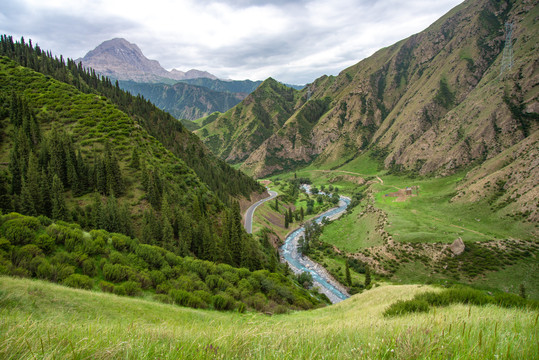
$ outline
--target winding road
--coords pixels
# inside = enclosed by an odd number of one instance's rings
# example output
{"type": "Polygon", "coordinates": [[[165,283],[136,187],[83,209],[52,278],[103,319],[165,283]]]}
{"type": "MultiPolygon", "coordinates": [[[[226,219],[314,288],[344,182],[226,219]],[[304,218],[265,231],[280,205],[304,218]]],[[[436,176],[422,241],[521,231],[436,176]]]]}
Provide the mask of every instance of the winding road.
{"type": "Polygon", "coordinates": [[[265,202],[273,199],[274,198],[278,195],[276,191],[270,191],[268,188],[269,197],[260,200],[250,206],[247,210],[245,214],[245,223],[244,225],[247,232],[247,233],[251,234],[252,232],[252,223],[254,212],[258,206],[259,206],[265,202]]]}

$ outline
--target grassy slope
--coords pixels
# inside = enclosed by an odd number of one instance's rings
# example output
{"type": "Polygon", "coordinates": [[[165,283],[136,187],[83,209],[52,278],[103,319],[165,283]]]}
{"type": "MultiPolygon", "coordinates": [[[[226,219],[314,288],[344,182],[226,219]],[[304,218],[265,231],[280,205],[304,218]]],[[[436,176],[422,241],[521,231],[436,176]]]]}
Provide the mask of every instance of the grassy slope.
{"type": "MultiPolygon", "coordinates": [[[[487,199],[476,203],[452,203],[451,198],[455,195],[457,185],[462,178],[462,174],[439,178],[410,178],[403,176],[387,175],[385,171],[376,171],[376,162],[365,155],[335,170],[336,175],[342,170],[359,173],[367,177],[378,176],[383,180],[383,184],[377,183],[372,186],[375,198],[375,206],[388,213],[390,226],[386,229],[397,241],[416,242],[443,242],[450,243],[458,237],[462,237],[464,241],[481,241],[493,239],[515,238],[531,240],[537,224],[517,221],[500,216],[492,211],[487,199]],[[403,202],[397,202],[395,197],[388,197],[384,195],[407,187],[408,186],[420,186],[420,193],[419,197],[411,197],[403,202]]],[[[343,223],[350,231],[358,232],[352,238],[363,238],[367,230],[360,230],[368,219],[361,219],[357,216],[352,216],[343,223]]],[[[315,178],[328,175],[310,168],[298,172],[298,175],[315,177],[314,182],[320,181],[315,178]]],[[[355,244],[344,245],[351,249],[355,248],[359,249],[370,245],[372,241],[359,241],[355,244]]],[[[354,186],[345,182],[337,182],[333,184],[342,187],[344,194],[354,186]]],[[[335,236],[326,240],[337,245],[342,243],[338,238],[339,231],[335,230],[335,236]]],[[[334,226],[341,229],[342,223],[334,226]]],[[[353,240],[347,240],[348,244],[353,240]]]]}
{"type": "Polygon", "coordinates": [[[493,306],[482,307],[459,305],[437,309],[429,313],[392,318],[383,318],[382,311],[395,300],[411,298],[414,294],[432,288],[416,286],[391,286],[379,287],[334,306],[319,310],[269,317],[257,314],[220,313],[194,310],[142,300],[71,289],[39,281],[0,277],[0,357],[5,358],[149,358],[172,359],[183,358],[212,359],[221,358],[308,359],[319,358],[346,359],[369,358],[398,359],[420,358],[439,359],[488,359],[497,358],[532,359],[538,356],[537,312],[500,308],[493,306]]]}

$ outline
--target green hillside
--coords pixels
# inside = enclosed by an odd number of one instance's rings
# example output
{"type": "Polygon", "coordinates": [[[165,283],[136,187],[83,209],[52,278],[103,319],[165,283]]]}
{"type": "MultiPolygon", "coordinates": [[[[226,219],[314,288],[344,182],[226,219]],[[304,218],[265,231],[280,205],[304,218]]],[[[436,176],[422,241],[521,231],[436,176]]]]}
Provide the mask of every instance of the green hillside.
{"type": "Polygon", "coordinates": [[[245,359],[257,358],[272,359],[448,359],[494,359],[532,359],[538,357],[537,311],[516,308],[509,309],[491,305],[480,306],[459,304],[434,308],[428,312],[389,317],[382,314],[393,303],[433,289],[426,286],[382,286],[328,308],[285,315],[266,316],[255,314],[220,313],[206,310],[192,310],[141,299],[133,299],[107,294],[71,289],[43,282],[0,277],[0,357],[5,358],[82,358],[245,359]]]}
{"type": "Polygon", "coordinates": [[[131,118],[175,155],[187,163],[196,173],[225,204],[235,201],[240,197],[249,198],[254,191],[259,192],[263,190],[258,183],[241,172],[230,167],[223,161],[218,159],[202,144],[198,138],[189,131],[176,119],[169,114],[157,108],[153,104],[139,96],[135,97],[120,89],[118,82],[114,86],[108,78],[101,78],[91,69],[83,69],[81,65],[69,59],[53,57],[52,53],[43,51],[38,45],[33,46],[31,42],[26,43],[23,39],[15,42],[11,36],[2,35],[0,39],[0,54],[7,56],[21,65],[32,69],[76,88],[83,93],[103,96],[131,118]]]}
{"type": "Polygon", "coordinates": [[[196,121],[201,127],[195,132],[209,148],[216,154],[227,161],[234,163],[243,161],[250,155],[252,151],[260,146],[262,142],[276,132],[293,112],[297,91],[282,84],[270,78],[265,81],[239,105],[222,114],[212,114],[196,121]]]}
{"type": "MultiPolygon", "coordinates": [[[[241,269],[226,264],[226,244],[209,237],[203,240],[201,258],[209,259],[213,262],[177,255],[189,253],[189,244],[183,243],[177,251],[171,243],[155,245],[158,241],[144,242],[121,234],[98,230],[83,231],[79,224],[58,221],[54,222],[42,215],[38,218],[11,213],[0,217],[0,273],[14,276],[38,278],[72,287],[114,293],[120,295],[151,297],[158,301],[196,308],[211,308],[217,310],[237,310],[241,312],[251,310],[272,313],[286,312],[291,309],[309,309],[324,304],[322,297],[315,291],[309,292],[294,282],[292,276],[286,276],[277,264],[277,259],[272,258],[271,273],[267,270],[254,270],[260,265],[255,254],[251,254],[241,269]]],[[[189,232],[187,228],[182,228],[181,232],[189,232]]]]}
{"type": "Polygon", "coordinates": [[[224,80],[204,78],[197,78],[195,79],[189,79],[181,80],[181,82],[192,85],[202,86],[211,90],[223,92],[234,93],[238,93],[249,94],[255,90],[263,81],[257,81],[245,80],[241,81],[237,80],[224,80]]]}
{"type": "MultiPolygon", "coordinates": [[[[14,211],[29,215],[42,215],[54,220],[75,221],[87,230],[100,229],[138,237],[142,242],[161,246],[180,255],[189,255],[253,269],[267,268],[276,255],[273,249],[266,248],[257,240],[244,232],[238,206],[226,207],[189,166],[167,149],[134,120],[104,97],[96,94],[83,94],[74,87],[23,67],[5,58],[0,58],[0,78],[1,130],[0,157],[4,161],[1,169],[0,208],[5,214],[14,211]]],[[[230,174],[238,172],[220,162],[230,174]]],[[[205,153],[201,152],[198,161],[204,164],[205,153]]],[[[204,169],[212,165],[205,162],[204,169]]],[[[175,146],[182,146],[178,140],[175,146]]]]}

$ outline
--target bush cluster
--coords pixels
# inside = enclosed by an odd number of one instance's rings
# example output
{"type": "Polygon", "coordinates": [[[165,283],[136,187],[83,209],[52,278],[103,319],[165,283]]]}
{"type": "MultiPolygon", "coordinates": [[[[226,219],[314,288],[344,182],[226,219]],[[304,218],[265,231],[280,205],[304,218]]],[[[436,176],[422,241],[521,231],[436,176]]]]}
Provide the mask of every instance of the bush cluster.
{"type": "Polygon", "coordinates": [[[500,292],[493,295],[489,295],[483,291],[467,287],[458,286],[438,292],[427,292],[416,295],[413,299],[405,301],[400,300],[390,305],[384,312],[384,316],[391,316],[402,315],[415,312],[427,312],[431,306],[438,307],[448,306],[457,303],[481,306],[491,304],[507,308],[527,308],[535,310],[539,310],[539,301],[523,298],[515,294],[505,293],[500,292]]]}
{"type": "Polygon", "coordinates": [[[83,231],[79,225],[59,221],[45,226],[36,218],[13,213],[0,217],[0,273],[15,276],[39,278],[77,288],[99,290],[120,295],[137,296],[145,292],[153,293],[156,300],[196,308],[206,308],[220,310],[236,310],[243,312],[249,309],[266,312],[283,312],[292,309],[309,309],[319,305],[323,302],[310,292],[295,285],[294,281],[284,275],[266,270],[251,271],[245,268],[236,268],[229,265],[179,256],[158,246],[140,243],[138,239],[102,230],[83,231]]]}

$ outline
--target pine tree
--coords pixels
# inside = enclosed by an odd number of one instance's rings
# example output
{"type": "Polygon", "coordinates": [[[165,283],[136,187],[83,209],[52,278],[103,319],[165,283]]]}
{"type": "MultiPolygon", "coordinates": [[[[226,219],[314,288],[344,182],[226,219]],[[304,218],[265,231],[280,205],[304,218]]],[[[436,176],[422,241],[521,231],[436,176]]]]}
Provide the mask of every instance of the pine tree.
{"type": "Polygon", "coordinates": [[[154,216],[153,209],[149,208],[151,209],[145,211],[143,215],[142,228],[142,239],[141,239],[143,243],[151,244],[155,244],[155,239],[153,236],[154,221],[155,222],[154,216]]]}
{"type": "Polygon", "coordinates": [[[40,190],[41,202],[41,213],[48,217],[52,217],[52,204],[51,191],[52,185],[48,175],[43,168],[41,174],[39,186],[40,190]]]}
{"type": "Polygon", "coordinates": [[[103,160],[100,156],[96,158],[95,169],[95,180],[96,188],[99,193],[103,195],[107,194],[109,189],[107,185],[107,177],[105,165],[103,160]]]}
{"type": "Polygon", "coordinates": [[[163,247],[171,251],[173,251],[174,245],[174,236],[173,229],[168,217],[166,215],[164,216],[163,217],[163,232],[162,239],[163,247]]]}
{"type": "Polygon", "coordinates": [[[104,158],[107,186],[107,190],[112,190],[117,196],[122,195],[124,191],[124,187],[123,180],[120,167],[118,162],[116,158],[112,152],[108,143],[107,142],[105,149],[105,158],[104,158]]]}
{"type": "Polygon", "coordinates": [[[37,212],[35,208],[34,202],[31,195],[28,184],[28,182],[24,179],[23,178],[20,199],[20,204],[21,212],[26,215],[35,216],[37,215],[37,212]]]}
{"type": "Polygon", "coordinates": [[[223,226],[223,230],[221,238],[222,249],[220,255],[219,261],[229,264],[233,263],[232,262],[231,244],[230,221],[230,211],[225,211],[224,214],[223,226]]]}
{"type": "Polygon", "coordinates": [[[138,169],[140,168],[140,161],[136,145],[133,149],[130,163],[129,165],[131,168],[138,169]]]}
{"type": "Polygon", "coordinates": [[[527,295],[526,297],[526,292],[525,285],[521,283],[519,287],[519,294],[521,298],[526,299],[527,295]]]}
{"type": "Polygon", "coordinates": [[[105,206],[101,214],[101,223],[104,229],[110,232],[121,232],[120,216],[119,211],[119,206],[117,200],[113,193],[107,200],[105,206]]]}
{"type": "Polygon", "coordinates": [[[288,210],[288,219],[289,223],[292,223],[294,220],[293,213],[291,207],[289,207],[288,210]]]}
{"type": "Polygon", "coordinates": [[[52,211],[52,218],[56,220],[63,220],[68,221],[69,219],[67,206],[65,202],[64,193],[64,188],[62,182],[57,174],[54,174],[53,178],[51,195],[52,211]]]}
{"type": "Polygon", "coordinates": [[[15,143],[10,154],[9,170],[11,175],[11,194],[20,194],[22,187],[22,165],[19,157],[17,153],[17,147],[15,143]]]}
{"type": "Polygon", "coordinates": [[[90,219],[91,227],[98,229],[103,228],[102,220],[102,206],[101,197],[99,193],[95,192],[92,197],[93,201],[91,207],[90,219]]]}
{"type": "Polygon", "coordinates": [[[365,280],[364,284],[365,288],[368,288],[370,286],[371,282],[371,276],[370,267],[366,266],[365,269],[365,280]]]}
{"type": "Polygon", "coordinates": [[[300,207],[300,220],[303,221],[304,219],[304,214],[305,216],[304,212],[304,208],[302,207],[300,207]]]}
{"type": "Polygon", "coordinates": [[[352,285],[351,275],[349,265],[349,263],[347,259],[345,262],[345,273],[347,285],[350,286],[352,285]]]}
{"type": "Polygon", "coordinates": [[[236,201],[232,208],[232,213],[230,225],[231,226],[230,233],[231,237],[230,240],[232,259],[232,265],[240,266],[242,262],[243,243],[242,234],[242,228],[243,228],[239,205],[236,201]]]}
{"type": "Polygon", "coordinates": [[[119,220],[121,228],[120,232],[124,234],[129,236],[133,236],[133,232],[131,216],[128,205],[125,203],[120,206],[119,213],[119,220]]]}

